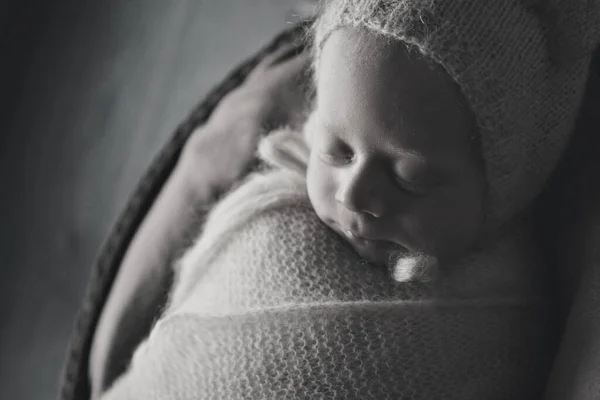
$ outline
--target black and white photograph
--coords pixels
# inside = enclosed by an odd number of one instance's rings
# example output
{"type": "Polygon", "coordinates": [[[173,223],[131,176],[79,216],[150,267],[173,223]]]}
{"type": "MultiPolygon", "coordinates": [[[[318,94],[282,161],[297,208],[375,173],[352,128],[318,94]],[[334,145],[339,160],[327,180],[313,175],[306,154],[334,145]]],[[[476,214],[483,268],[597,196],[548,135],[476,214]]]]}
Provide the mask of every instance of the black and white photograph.
{"type": "Polygon", "coordinates": [[[0,399],[13,400],[354,400],[600,400],[600,0],[124,0],[84,1],[0,0],[0,399]]]}

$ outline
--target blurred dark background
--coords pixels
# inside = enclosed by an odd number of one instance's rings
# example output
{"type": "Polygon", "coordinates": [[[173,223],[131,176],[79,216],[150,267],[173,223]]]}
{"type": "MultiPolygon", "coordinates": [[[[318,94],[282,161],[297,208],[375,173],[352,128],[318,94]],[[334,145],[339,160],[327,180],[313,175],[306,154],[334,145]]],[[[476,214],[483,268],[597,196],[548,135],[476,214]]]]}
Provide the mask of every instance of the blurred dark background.
{"type": "Polygon", "coordinates": [[[65,348],[93,261],[103,241],[142,173],[177,125],[210,88],[223,78],[228,71],[289,24],[297,0],[112,0],[94,1],[0,0],[0,335],[0,399],[22,400],[55,398],[65,348]]]}

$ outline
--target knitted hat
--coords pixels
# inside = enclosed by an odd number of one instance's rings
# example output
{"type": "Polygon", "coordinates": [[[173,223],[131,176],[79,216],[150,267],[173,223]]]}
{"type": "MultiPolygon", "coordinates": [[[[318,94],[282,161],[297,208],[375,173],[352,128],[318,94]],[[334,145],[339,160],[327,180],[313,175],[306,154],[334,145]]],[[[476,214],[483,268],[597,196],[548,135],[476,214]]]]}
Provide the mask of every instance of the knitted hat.
{"type": "Polygon", "coordinates": [[[487,181],[486,213],[488,226],[498,226],[526,208],[538,194],[556,166],[572,132],[585,87],[591,56],[600,38],[600,0],[328,0],[323,6],[314,28],[316,61],[326,40],[334,30],[345,27],[360,27],[403,42],[442,66],[459,85],[474,115],[478,125],[487,181]]]}

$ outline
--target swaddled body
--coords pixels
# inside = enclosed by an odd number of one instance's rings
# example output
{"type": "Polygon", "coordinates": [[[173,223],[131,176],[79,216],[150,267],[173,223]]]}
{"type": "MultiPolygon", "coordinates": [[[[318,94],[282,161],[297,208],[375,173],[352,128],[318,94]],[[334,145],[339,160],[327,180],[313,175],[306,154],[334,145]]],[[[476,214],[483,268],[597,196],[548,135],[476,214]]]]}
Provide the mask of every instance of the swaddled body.
{"type": "MultiPolygon", "coordinates": [[[[250,181],[238,189],[251,202],[258,189],[265,190],[265,181],[274,190],[295,193],[295,200],[267,209],[240,225],[209,259],[194,259],[192,249],[183,260],[179,274],[186,279],[175,288],[176,300],[158,322],[148,340],[138,349],[129,371],[107,395],[108,399],[145,398],[194,399],[288,399],[307,398],[346,399],[432,399],[529,399],[540,393],[549,364],[551,320],[546,283],[532,248],[526,224],[485,252],[472,255],[444,270],[436,283],[394,283],[386,269],[362,262],[350,246],[318,219],[300,185],[302,179],[293,172],[280,171],[250,181]]],[[[204,232],[207,238],[221,224],[209,221],[204,232]]]]}

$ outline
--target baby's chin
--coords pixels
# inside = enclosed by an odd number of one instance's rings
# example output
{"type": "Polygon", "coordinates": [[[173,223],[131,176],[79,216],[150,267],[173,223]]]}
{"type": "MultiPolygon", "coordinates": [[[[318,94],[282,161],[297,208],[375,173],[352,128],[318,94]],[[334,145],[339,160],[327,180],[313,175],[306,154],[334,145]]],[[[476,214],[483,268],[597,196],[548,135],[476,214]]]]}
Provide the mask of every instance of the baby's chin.
{"type": "Polygon", "coordinates": [[[398,282],[427,282],[433,280],[437,274],[438,260],[436,257],[422,253],[418,253],[410,252],[407,248],[395,243],[383,240],[366,240],[348,236],[335,222],[319,217],[323,223],[336,233],[364,260],[372,264],[387,268],[390,272],[392,278],[398,282]]]}
{"type": "Polygon", "coordinates": [[[398,282],[429,282],[435,279],[437,274],[438,260],[436,257],[421,253],[413,253],[409,251],[404,247],[387,241],[370,241],[367,243],[354,241],[344,238],[361,258],[372,264],[387,268],[390,272],[392,278],[398,282]]]}

